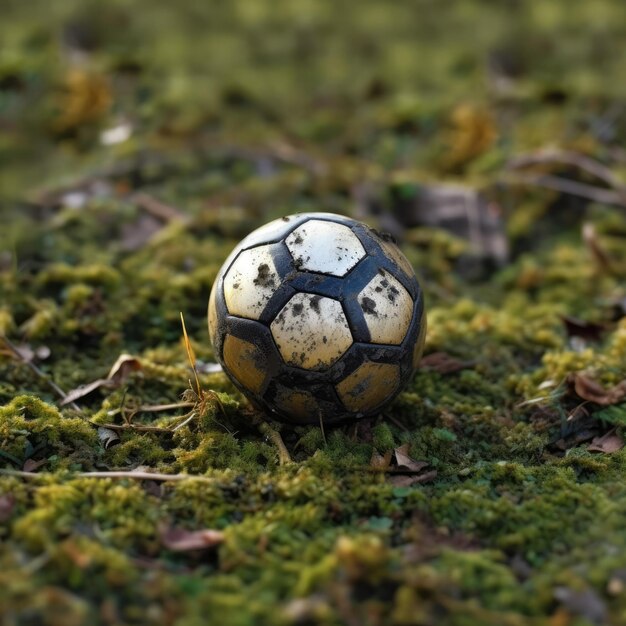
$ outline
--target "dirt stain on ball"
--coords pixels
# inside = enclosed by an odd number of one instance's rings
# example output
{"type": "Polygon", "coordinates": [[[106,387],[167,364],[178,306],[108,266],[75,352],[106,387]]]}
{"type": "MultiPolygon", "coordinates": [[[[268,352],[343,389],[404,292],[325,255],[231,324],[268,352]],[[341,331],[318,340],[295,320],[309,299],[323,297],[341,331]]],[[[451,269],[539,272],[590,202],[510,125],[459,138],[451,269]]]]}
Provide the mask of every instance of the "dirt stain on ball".
{"type": "Polygon", "coordinates": [[[274,276],[270,269],[269,265],[265,263],[260,263],[257,268],[257,277],[252,281],[256,285],[265,288],[273,288],[275,284],[274,276]]]}
{"type": "Polygon", "coordinates": [[[376,302],[372,299],[366,296],[361,299],[361,305],[362,309],[366,315],[378,316],[376,309],[376,302]]]}

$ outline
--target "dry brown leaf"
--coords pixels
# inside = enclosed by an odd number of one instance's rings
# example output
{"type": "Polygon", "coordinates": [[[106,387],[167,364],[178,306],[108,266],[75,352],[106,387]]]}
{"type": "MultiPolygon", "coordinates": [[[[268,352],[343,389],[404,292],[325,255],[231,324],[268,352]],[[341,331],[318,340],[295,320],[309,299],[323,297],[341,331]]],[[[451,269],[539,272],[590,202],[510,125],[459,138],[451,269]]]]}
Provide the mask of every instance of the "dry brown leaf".
{"type": "Polygon", "coordinates": [[[614,429],[602,436],[594,438],[587,449],[592,452],[598,452],[608,454],[621,450],[624,446],[624,441],[622,436],[620,435],[614,429]]]}
{"type": "Polygon", "coordinates": [[[115,383],[120,384],[125,381],[132,372],[140,370],[142,366],[140,360],[128,354],[122,353],[118,358],[112,367],[107,378],[115,383]]]}
{"type": "Polygon", "coordinates": [[[206,529],[191,531],[181,528],[171,527],[167,527],[160,530],[160,538],[162,543],[167,549],[178,552],[198,550],[204,550],[215,547],[224,541],[224,534],[220,531],[210,529],[206,529]]]}
{"type": "Polygon", "coordinates": [[[379,454],[376,450],[373,450],[372,455],[370,461],[370,467],[381,470],[385,470],[389,468],[391,461],[392,455],[392,451],[387,451],[384,456],[379,454]]]}
{"type": "Polygon", "coordinates": [[[36,461],[32,459],[27,459],[23,465],[22,470],[26,472],[34,472],[40,467],[47,463],[47,459],[36,461]]]}
{"type": "Polygon", "coordinates": [[[389,483],[396,487],[402,487],[411,486],[415,484],[421,484],[433,481],[437,475],[437,470],[431,470],[431,471],[416,475],[393,475],[388,478],[389,483]]]}
{"type": "Polygon", "coordinates": [[[140,370],[142,366],[140,360],[126,353],[120,355],[112,367],[107,378],[98,379],[90,383],[78,387],[68,392],[61,402],[62,407],[88,395],[100,387],[107,387],[112,388],[123,384],[132,372],[140,370]]]}
{"type": "Polygon", "coordinates": [[[418,367],[427,368],[442,374],[448,374],[472,367],[476,363],[473,361],[462,361],[452,356],[445,352],[435,352],[422,358],[418,367]]]}
{"type": "Polygon", "coordinates": [[[409,448],[409,444],[407,443],[395,449],[394,452],[398,468],[412,472],[419,472],[429,465],[424,461],[417,461],[411,458],[408,454],[409,448]]]}
{"type": "Polygon", "coordinates": [[[78,387],[67,393],[65,397],[61,400],[60,405],[64,406],[88,395],[97,389],[103,386],[114,387],[113,383],[107,379],[98,379],[90,383],[78,387]]]}
{"type": "Polygon", "coordinates": [[[568,381],[578,396],[583,399],[603,406],[607,406],[621,402],[626,396],[626,379],[611,388],[606,389],[598,382],[589,376],[581,373],[570,374],[568,381]]]}

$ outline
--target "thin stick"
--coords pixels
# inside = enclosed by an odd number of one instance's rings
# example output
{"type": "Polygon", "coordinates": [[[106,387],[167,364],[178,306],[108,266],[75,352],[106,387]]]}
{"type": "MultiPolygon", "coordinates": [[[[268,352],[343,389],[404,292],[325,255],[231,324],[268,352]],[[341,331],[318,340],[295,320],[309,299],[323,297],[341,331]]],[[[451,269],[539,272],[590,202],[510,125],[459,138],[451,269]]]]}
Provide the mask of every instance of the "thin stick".
{"type": "Polygon", "coordinates": [[[262,422],[259,426],[260,431],[270,438],[278,450],[279,460],[279,465],[285,465],[293,463],[293,461],[288,450],[285,445],[283,440],[279,432],[269,426],[266,422],[262,422]]]}
{"type": "MultiPolygon", "coordinates": [[[[82,472],[71,475],[72,478],[128,478],[141,480],[168,481],[173,482],[187,480],[195,480],[203,482],[216,483],[215,479],[206,476],[202,476],[185,474],[166,474],[147,472],[121,471],[104,471],[102,472],[82,472]]],[[[0,469],[0,474],[4,475],[21,477],[30,479],[39,477],[53,475],[48,473],[42,473],[28,472],[17,470],[0,469]]]]}
{"type": "Polygon", "coordinates": [[[527,185],[546,188],[579,197],[586,198],[595,202],[625,207],[626,201],[625,195],[612,190],[600,188],[595,186],[551,175],[540,175],[516,173],[507,175],[503,178],[503,182],[514,185],[527,185]]]}
{"type": "MultiPolygon", "coordinates": [[[[67,399],[67,394],[52,380],[40,369],[33,363],[25,359],[14,344],[12,344],[6,336],[2,335],[0,338],[8,348],[22,363],[26,365],[38,376],[47,383],[49,387],[53,389],[62,400],[67,399]]],[[[80,411],[80,407],[73,401],[68,404],[75,410],[80,411]]]]}
{"type": "Polygon", "coordinates": [[[327,447],[327,442],[325,434],[324,425],[321,411],[318,411],[319,420],[321,432],[325,447],[326,445],[327,447]]]}
{"type": "Polygon", "coordinates": [[[606,183],[623,194],[626,193],[626,187],[614,174],[611,170],[600,162],[585,155],[570,151],[548,150],[540,150],[540,151],[519,156],[510,160],[507,165],[507,169],[519,169],[538,164],[550,164],[559,163],[576,167],[587,172],[606,183]]]}
{"type": "Polygon", "coordinates": [[[142,432],[148,432],[171,433],[173,429],[168,429],[159,427],[143,425],[136,425],[131,423],[117,424],[108,423],[102,424],[90,421],[90,423],[96,426],[110,429],[116,431],[122,431],[126,430],[142,432]]]}
{"type": "Polygon", "coordinates": [[[195,411],[191,411],[187,416],[183,416],[187,418],[182,422],[173,428],[172,427],[171,432],[174,432],[178,430],[183,427],[190,422],[196,417],[196,413],[195,411]]]}
{"type": "Polygon", "coordinates": [[[409,429],[396,418],[390,414],[386,414],[385,417],[387,419],[397,426],[399,428],[408,433],[409,429]]]}
{"type": "Polygon", "coordinates": [[[168,482],[173,482],[187,480],[194,480],[211,483],[216,483],[215,479],[210,477],[185,474],[167,474],[147,472],[119,471],[106,471],[102,472],[86,472],[78,473],[77,476],[83,478],[130,478],[142,480],[150,480],[168,482]]]}
{"type": "Polygon", "coordinates": [[[183,213],[178,209],[170,205],[168,205],[144,192],[135,194],[132,198],[138,206],[154,217],[166,223],[178,220],[183,221],[188,221],[188,216],[183,213]]]}
{"type": "Polygon", "coordinates": [[[195,406],[195,403],[191,402],[182,402],[176,403],[157,405],[153,405],[141,406],[139,408],[135,409],[134,413],[149,412],[157,412],[170,410],[180,408],[187,408],[195,406]]]}

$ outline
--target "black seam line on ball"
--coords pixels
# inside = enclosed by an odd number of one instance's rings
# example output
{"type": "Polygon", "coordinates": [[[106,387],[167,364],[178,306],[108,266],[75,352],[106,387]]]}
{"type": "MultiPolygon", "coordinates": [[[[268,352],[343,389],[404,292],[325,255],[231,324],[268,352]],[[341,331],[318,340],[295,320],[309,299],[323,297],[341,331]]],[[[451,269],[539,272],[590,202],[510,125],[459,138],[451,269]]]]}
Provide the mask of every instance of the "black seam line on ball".
{"type": "Polygon", "coordinates": [[[224,325],[222,321],[229,315],[225,300],[225,297],[223,287],[223,276],[218,276],[216,288],[217,290],[215,303],[217,316],[216,341],[216,345],[214,346],[218,360],[222,362],[222,356],[224,336],[224,325]]]}
{"type": "Polygon", "coordinates": [[[283,240],[274,245],[271,251],[272,260],[280,277],[281,281],[288,279],[290,275],[296,271],[292,256],[284,240],[283,240]]]}
{"type": "Polygon", "coordinates": [[[422,294],[420,293],[418,298],[414,304],[412,318],[405,337],[401,345],[404,348],[411,348],[413,347],[421,326],[422,317],[425,308],[422,294]],[[416,332],[415,337],[411,336],[414,331],[416,332]]]}
{"type": "Polygon", "coordinates": [[[339,277],[300,269],[291,280],[289,284],[299,291],[320,295],[342,301],[350,297],[355,298],[376,275],[378,269],[374,259],[367,256],[358,263],[358,274],[352,273],[343,277],[339,277]]]}
{"type": "Polygon", "coordinates": [[[281,360],[278,382],[284,381],[293,381],[293,384],[297,385],[306,384],[320,384],[330,382],[328,375],[329,368],[325,370],[310,370],[293,365],[281,360]]]}
{"type": "Polygon", "coordinates": [[[344,354],[339,361],[334,364],[328,372],[330,381],[335,385],[339,383],[353,372],[366,361],[374,363],[382,363],[396,365],[400,365],[407,357],[406,353],[398,346],[385,346],[381,347],[377,350],[373,344],[357,342],[353,344],[344,354]]]}
{"type": "MultiPolygon", "coordinates": [[[[266,377],[263,390],[267,387],[268,381],[280,372],[283,361],[279,351],[273,339],[270,329],[258,321],[230,315],[225,318],[226,333],[250,343],[261,352],[264,362],[264,369],[266,373],[266,377]]],[[[263,391],[258,395],[262,395],[263,391]]]]}
{"type": "Polygon", "coordinates": [[[294,389],[280,381],[272,381],[262,399],[264,404],[268,407],[270,413],[281,417],[287,422],[295,424],[319,424],[320,413],[325,424],[333,424],[339,421],[355,417],[355,414],[347,411],[339,398],[333,385],[329,384],[320,384],[314,383],[310,385],[305,385],[298,389],[294,389]],[[286,411],[277,410],[273,405],[278,393],[277,386],[281,386],[288,393],[292,391],[308,391],[314,398],[316,406],[316,413],[315,417],[310,419],[294,420],[292,416],[286,411]]]}
{"type": "MultiPolygon", "coordinates": [[[[241,251],[247,250],[262,245],[282,242],[297,228],[308,220],[308,218],[304,219],[301,216],[306,214],[286,216],[290,218],[289,222],[285,222],[285,228],[279,232],[276,236],[258,241],[254,238],[255,233],[258,228],[247,235],[244,240],[249,237],[251,238],[251,244],[242,246],[241,251]]],[[[280,220],[284,218],[276,218],[280,220]]],[[[258,227],[261,228],[265,225],[258,227]]]]}
{"type": "Polygon", "coordinates": [[[407,276],[405,272],[398,266],[396,262],[389,258],[377,239],[379,236],[374,233],[364,224],[357,223],[352,230],[361,242],[369,256],[377,259],[381,267],[386,270],[401,283],[415,302],[420,288],[416,275],[407,276]]]}
{"type": "Polygon", "coordinates": [[[259,243],[255,245],[250,246],[237,251],[237,253],[228,264],[227,268],[223,265],[220,271],[222,278],[225,278],[230,270],[231,270],[234,264],[244,251],[245,252],[254,250],[258,248],[266,246],[270,247],[270,255],[273,258],[271,247],[277,244],[281,243],[280,239],[278,242],[265,242],[259,243]]]}
{"type": "Polygon", "coordinates": [[[307,214],[301,214],[303,215],[307,215],[306,219],[299,223],[296,228],[310,221],[323,221],[333,223],[337,223],[346,226],[352,230],[352,226],[359,224],[359,222],[349,217],[335,214],[321,212],[318,214],[313,213],[307,214]]]}
{"type": "Polygon", "coordinates": [[[291,261],[291,256],[284,241],[280,241],[271,251],[272,259],[281,282],[279,286],[271,296],[259,316],[259,320],[269,327],[272,322],[289,301],[297,292],[292,286],[289,280],[290,276],[294,271],[291,261]]]}
{"type": "Polygon", "coordinates": [[[266,327],[270,328],[272,323],[289,302],[298,292],[289,284],[281,284],[279,288],[273,293],[259,317],[259,321],[263,323],[266,327]]]}
{"type": "Polygon", "coordinates": [[[356,297],[354,298],[344,298],[341,304],[354,342],[367,342],[371,340],[370,332],[366,322],[364,312],[356,297]]]}
{"type": "MultiPolygon", "coordinates": [[[[230,319],[245,322],[255,322],[264,329],[264,333],[267,335],[269,344],[274,353],[274,357],[277,361],[278,367],[286,365],[285,361],[273,335],[271,328],[271,321],[277,317],[280,312],[297,292],[296,292],[287,285],[285,285],[284,290],[287,295],[285,295],[285,302],[281,307],[277,309],[276,314],[272,316],[270,322],[268,322],[261,317],[257,321],[228,314],[227,318],[230,319]]],[[[268,309],[269,303],[266,309],[268,309]]],[[[243,339],[245,337],[239,337],[243,339]]]]}

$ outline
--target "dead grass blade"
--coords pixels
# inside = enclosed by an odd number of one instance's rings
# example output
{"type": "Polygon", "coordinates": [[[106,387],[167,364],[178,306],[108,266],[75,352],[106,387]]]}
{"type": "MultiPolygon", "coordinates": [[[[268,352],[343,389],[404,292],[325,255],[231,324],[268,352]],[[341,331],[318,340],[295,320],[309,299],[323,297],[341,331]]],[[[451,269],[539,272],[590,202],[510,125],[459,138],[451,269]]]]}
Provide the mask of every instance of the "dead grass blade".
{"type": "Polygon", "coordinates": [[[185,346],[190,364],[194,374],[196,385],[196,391],[199,399],[202,399],[203,391],[200,384],[196,366],[196,358],[190,341],[187,332],[183,314],[181,311],[180,314],[185,346]]]}

